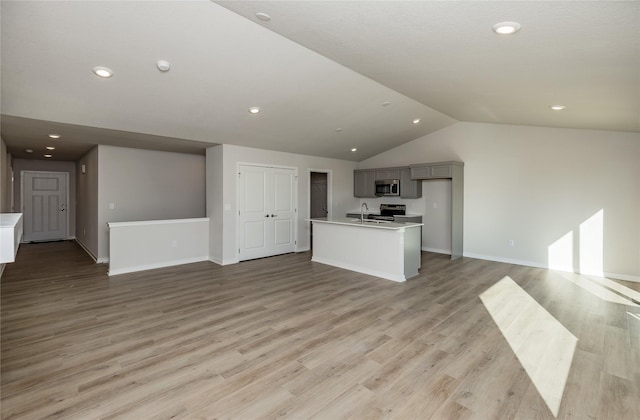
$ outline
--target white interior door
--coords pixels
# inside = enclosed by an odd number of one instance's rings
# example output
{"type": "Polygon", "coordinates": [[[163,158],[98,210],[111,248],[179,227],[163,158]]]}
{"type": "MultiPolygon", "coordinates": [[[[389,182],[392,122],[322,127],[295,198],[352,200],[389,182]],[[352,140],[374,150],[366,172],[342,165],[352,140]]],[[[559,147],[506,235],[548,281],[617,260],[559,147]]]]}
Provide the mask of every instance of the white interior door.
{"type": "Polygon", "coordinates": [[[24,242],[58,240],[67,239],[68,211],[68,173],[24,171],[22,175],[23,193],[22,201],[24,217],[24,242]]]}
{"type": "Polygon", "coordinates": [[[276,168],[246,165],[240,165],[239,170],[238,198],[239,220],[239,260],[245,260],[281,254],[295,251],[295,234],[294,230],[296,221],[295,192],[295,170],[287,168],[276,168]]]}

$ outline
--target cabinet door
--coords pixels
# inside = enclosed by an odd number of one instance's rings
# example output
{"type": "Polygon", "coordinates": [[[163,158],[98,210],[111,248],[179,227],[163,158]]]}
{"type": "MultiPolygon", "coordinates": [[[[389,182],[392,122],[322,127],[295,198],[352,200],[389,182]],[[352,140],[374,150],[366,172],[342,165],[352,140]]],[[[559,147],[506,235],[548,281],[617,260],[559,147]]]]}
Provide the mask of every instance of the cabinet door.
{"type": "Polygon", "coordinates": [[[376,171],[366,171],[354,171],[354,197],[367,198],[375,197],[375,187],[376,171]]]}
{"type": "Polygon", "coordinates": [[[450,165],[433,165],[435,166],[431,166],[431,177],[434,178],[451,178],[452,176],[452,166],[450,165]]]}
{"type": "Polygon", "coordinates": [[[415,180],[416,179],[420,180],[422,179],[426,179],[431,177],[431,166],[415,166],[417,167],[412,167],[410,168],[411,174],[411,178],[415,180]]]}
{"type": "Polygon", "coordinates": [[[377,170],[376,169],[376,174],[375,179],[378,180],[387,180],[400,179],[400,170],[398,169],[381,169],[377,170]]]}
{"type": "Polygon", "coordinates": [[[421,181],[417,180],[412,180],[411,172],[411,168],[406,168],[401,170],[400,185],[400,194],[401,198],[418,198],[422,197],[422,185],[421,181]]]}

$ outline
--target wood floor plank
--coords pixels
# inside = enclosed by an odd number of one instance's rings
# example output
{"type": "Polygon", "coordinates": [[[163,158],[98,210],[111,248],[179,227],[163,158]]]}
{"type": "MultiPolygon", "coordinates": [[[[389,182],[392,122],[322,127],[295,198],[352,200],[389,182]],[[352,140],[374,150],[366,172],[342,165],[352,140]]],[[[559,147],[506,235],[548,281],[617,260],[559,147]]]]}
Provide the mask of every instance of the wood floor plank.
{"type": "MultiPolygon", "coordinates": [[[[423,253],[420,275],[401,284],[312,262],[309,253],[290,254],[224,266],[206,262],[108,277],[105,265],[96,264],[72,241],[45,244],[22,244],[15,263],[7,265],[0,283],[0,418],[5,419],[58,418],[64,419],[115,418],[132,419],[201,418],[256,419],[260,418],[373,419],[551,419],[555,418],[492,316],[497,316],[513,330],[531,328],[526,310],[511,319],[509,313],[491,314],[478,296],[507,276],[578,339],[557,419],[640,419],[640,308],[629,299],[612,302],[592,293],[594,280],[541,269],[466,258],[451,261],[447,255],[423,253]]],[[[615,292],[637,297],[640,284],[616,281],[605,285],[615,292]]],[[[538,353],[549,359],[554,338],[540,333],[538,353]]]]}

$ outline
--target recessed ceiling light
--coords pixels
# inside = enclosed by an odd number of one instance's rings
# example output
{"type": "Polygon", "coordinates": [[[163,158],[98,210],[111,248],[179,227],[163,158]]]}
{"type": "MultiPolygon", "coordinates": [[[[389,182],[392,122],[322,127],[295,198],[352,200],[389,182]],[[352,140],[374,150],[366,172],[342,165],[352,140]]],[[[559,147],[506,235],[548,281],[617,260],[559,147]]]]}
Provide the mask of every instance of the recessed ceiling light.
{"type": "Polygon", "coordinates": [[[57,139],[61,138],[61,135],[57,134],[49,134],[48,137],[53,139],[57,139]]]}
{"type": "Polygon", "coordinates": [[[549,108],[555,111],[560,111],[566,109],[566,106],[562,105],[553,105],[549,108]]]}
{"type": "Polygon", "coordinates": [[[392,103],[388,101],[386,101],[382,103],[382,106],[385,107],[390,105],[392,103]]]}
{"type": "Polygon", "coordinates": [[[158,60],[157,63],[157,68],[162,72],[166,72],[170,70],[170,62],[169,62],[165,60],[158,60]]]}
{"type": "Polygon", "coordinates": [[[46,158],[52,158],[52,155],[50,154],[44,154],[43,156],[46,158]]]}
{"type": "Polygon", "coordinates": [[[344,129],[340,128],[336,128],[335,130],[336,132],[340,132],[344,129]]]}
{"type": "Polygon", "coordinates": [[[414,124],[418,124],[420,123],[420,119],[418,118],[415,119],[411,122],[414,124]]]}
{"type": "Polygon", "coordinates": [[[55,150],[55,147],[53,146],[47,146],[46,149],[49,150],[55,150]]]}
{"type": "Polygon", "coordinates": [[[351,152],[356,152],[357,151],[357,147],[356,149],[355,147],[351,149],[351,152]]]}
{"type": "Polygon", "coordinates": [[[260,108],[258,107],[250,107],[249,110],[250,113],[255,114],[259,113],[260,112],[260,108]]]}
{"type": "Polygon", "coordinates": [[[25,152],[28,153],[33,153],[33,150],[31,149],[25,149],[25,152]]]}
{"type": "Polygon", "coordinates": [[[108,78],[113,76],[113,71],[110,69],[105,67],[99,66],[93,68],[93,72],[98,76],[102,78],[108,78]]]}
{"type": "Polygon", "coordinates": [[[517,32],[521,29],[521,25],[516,22],[510,22],[501,22],[493,25],[493,30],[496,34],[503,35],[508,35],[513,34],[517,32]]]}
{"type": "Polygon", "coordinates": [[[254,15],[259,19],[263,21],[270,21],[271,19],[270,15],[266,14],[268,13],[261,12],[259,12],[254,15]]]}

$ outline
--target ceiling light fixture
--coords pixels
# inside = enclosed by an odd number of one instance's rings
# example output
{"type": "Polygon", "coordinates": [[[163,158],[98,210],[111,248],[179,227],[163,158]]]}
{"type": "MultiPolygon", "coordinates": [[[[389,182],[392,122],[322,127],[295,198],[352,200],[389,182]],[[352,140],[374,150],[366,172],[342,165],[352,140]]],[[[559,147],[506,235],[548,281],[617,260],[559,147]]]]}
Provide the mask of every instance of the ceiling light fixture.
{"type": "Polygon", "coordinates": [[[388,101],[386,101],[382,103],[382,106],[385,107],[390,105],[392,103],[388,101]]]}
{"type": "Polygon", "coordinates": [[[110,69],[105,67],[99,66],[93,68],[93,73],[102,78],[109,78],[113,76],[113,71],[110,69]]]}
{"type": "Polygon", "coordinates": [[[53,146],[46,146],[46,149],[49,150],[55,150],[55,147],[53,146]]]}
{"type": "Polygon", "coordinates": [[[418,118],[415,119],[411,122],[414,124],[418,124],[420,123],[420,119],[418,118]]]}
{"type": "Polygon", "coordinates": [[[335,130],[336,132],[340,132],[344,129],[340,128],[336,128],[335,130]]]}
{"type": "Polygon", "coordinates": [[[506,21],[507,22],[502,22],[495,24],[492,28],[495,33],[501,35],[509,35],[513,34],[517,32],[521,29],[521,25],[519,23],[506,21]]]}
{"type": "Polygon", "coordinates": [[[562,105],[553,105],[549,108],[555,111],[560,111],[566,109],[566,106],[562,105]]]}
{"type": "Polygon", "coordinates": [[[166,72],[170,70],[170,62],[169,62],[165,60],[158,60],[157,63],[157,68],[162,72],[166,72]]]}
{"type": "Polygon", "coordinates": [[[33,153],[33,150],[31,149],[25,149],[25,152],[28,153],[33,153]]]}
{"type": "Polygon", "coordinates": [[[357,147],[356,149],[355,147],[351,149],[351,152],[356,152],[357,151],[357,147]]]}
{"type": "Polygon", "coordinates": [[[263,21],[270,21],[271,19],[270,15],[266,14],[268,13],[261,12],[257,12],[255,15],[257,18],[263,21]]]}
{"type": "Polygon", "coordinates": [[[43,156],[46,158],[52,158],[52,155],[50,154],[44,154],[43,156]]]}
{"type": "Polygon", "coordinates": [[[57,134],[49,134],[48,137],[53,139],[57,139],[61,138],[61,135],[57,134]]]}
{"type": "Polygon", "coordinates": [[[250,107],[249,110],[250,113],[253,114],[257,114],[262,110],[258,107],[250,107]]]}

